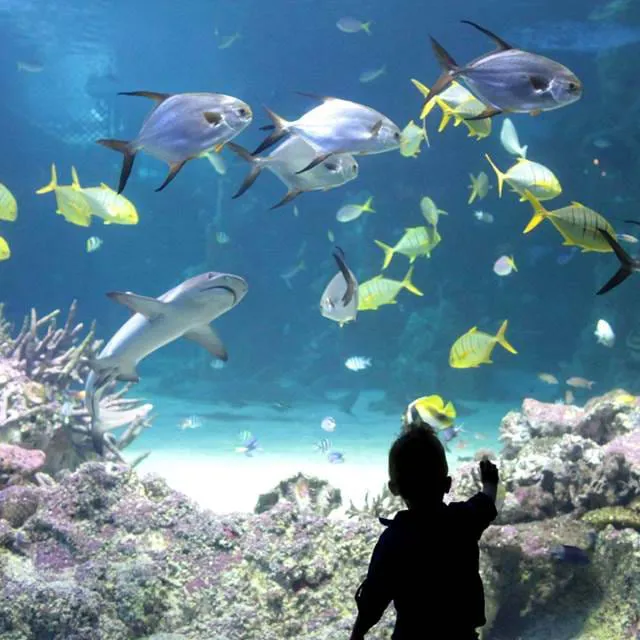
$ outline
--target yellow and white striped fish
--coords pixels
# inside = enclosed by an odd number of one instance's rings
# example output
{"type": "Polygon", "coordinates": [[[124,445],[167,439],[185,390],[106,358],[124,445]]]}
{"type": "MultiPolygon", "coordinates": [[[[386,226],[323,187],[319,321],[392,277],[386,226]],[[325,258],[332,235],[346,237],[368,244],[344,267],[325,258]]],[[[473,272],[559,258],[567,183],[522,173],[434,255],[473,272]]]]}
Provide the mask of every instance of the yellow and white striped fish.
{"type": "Polygon", "coordinates": [[[5,185],[0,183],[0,220],[10,221],[11,222],[16,220],[18,208],[16,200],[12,193],[5,185]]]}
{"type": "Polygon", "coordinates": [[[0,261],[6,260],[10,258],[11,254],[10,248],[7,242],[4,238],[0,236],[0,261]]]}
{"type": "Polygon", "coordinates": [[[404,288],[418,296],[422,296],[424,294],[412,284],[411,279],[413,272],[413,267],[411,267],[402,281],[392,280],[379,275],[359,285],[359,292],[358,311],[375,310],[383,305],[396,303],[395,299],[400,290],[404,288]]]}
{"type": "Polygon", "coordinates": [[[508,351],[514,354],[518,354],[516,350],[506,339],[505,335],[508,323],[506,319],[502,324],[498,332],[495,336],[479,331],[474,327],[457,339],[451,347],[449,359],[449,363],[452,368],[473,368],[477,367],[481,364],[492,364],[491,355],[496,344],[499,344],[508,351]]]}
{"type": "Polygon", "coordinates": [[[124,196],[118,193],[107,185],[103,183],[97,187],[81,187],[76,169],[72,166],[72,186],[83,194],[89,203],[92,215],[101,218],[105,224],[110,224],[133,225],[138,223],[139,218],[135,205],[124,196]]]}
{"type": "Polygon", "coordinates": [[[102,239],[96,236],[92,236],[87,240],[86,245],[86,249],[89,253],[93,252],[97,250],[101,247],[103,243],[102,239]]]}
{"type": "Polygon", "coordinates": [[[413,263],[418,256],[423,256],[430,257],[432,250],[441,242],[441,237],[434,225],[434,227],[418,226],[420,227],[407,228],[403,236],[394,247],[392,247],[378,240],[373,241],[383,250],[385,255],[382,270],[386,269],[393,258],[394,254],[399,253],[406,256],[410,259],[410,263],[413,263]]]}
{"type": "Polygon", "coordinates": [[[611,252],[614,251],[598,229],[606,230],[611,236],[615,238],[615,231],[609,222],[600,214],[577,202],[573,202],[568,206],[552,211],[547,211],[538,200],[529,191],[525,191],[524,196],[525,200],[529,201],[534,210],[533,216],[522,233],[528,233],[540,224],[544,219],[548,219],[562,236],[564,240],[563,245],[580,247],[583,252],[611,252]]]}
{"type": "Polygon", "coordinates": [[[86,197],[76,188],[72,185],[60,186],[57,181],[57,174],[55,164],[51,165],[51,180],[49,184],[37,190],[36,194],[45,194],[53,191],[55,194],[57,206],[56,212],[64,217],[66,221],[79,226],[88,227],[91,221],[91,207],[86,197]]]}
{"type": "Polygon", "coordinates": [[[522,157],[518,158],[516,163],[505,173],[500,171],[489,156],[485,154],[486,158],[495,172],[498,180],[498,193],[501,198],[504,182],[508,183],[521,197],[521,201],[525,200],[523,191],[528,190],[538,199],[542,201],[555,198],[562,192],[562,188],[557,178],[550,169],[541,164],[522,157]]]}

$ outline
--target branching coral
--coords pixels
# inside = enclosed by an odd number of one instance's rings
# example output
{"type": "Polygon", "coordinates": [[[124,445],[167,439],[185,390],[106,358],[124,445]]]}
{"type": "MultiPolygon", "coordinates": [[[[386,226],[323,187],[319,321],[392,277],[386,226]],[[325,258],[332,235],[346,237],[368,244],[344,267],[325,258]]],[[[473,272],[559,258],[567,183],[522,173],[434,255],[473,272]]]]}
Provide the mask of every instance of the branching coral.
{"type": "MultiPolygon", "coordinates": [[[[16,337],[11,337],[11,327],[4,318],[0,305],[0,441],[44,451],[46,455],[45,472],[55,472],[63,468],[75,469],[81,462],[93,458],[90,436],[90,418],[84,406],[82,392],[72,387],[81,384],[88,373],[90,360],[96,356],[102,344],[95,336],[95,325],[82,337],[84,324],[75,322],[77,307],[75,300],[71,305],[63,326],[57,326],[60,309],[39,318],[33,308],[25,319],[16,337]]],[[[136,417],[118,438],[109,433],[106,451],[106,458],[122,460],[121,451],[130,444],[149,423],[148,414],[151,405],[141,406],[139,401],[124,397],[129,387],[104,396],[102,405],[111,410],[123,411],[142,406],[136,417]]]]}

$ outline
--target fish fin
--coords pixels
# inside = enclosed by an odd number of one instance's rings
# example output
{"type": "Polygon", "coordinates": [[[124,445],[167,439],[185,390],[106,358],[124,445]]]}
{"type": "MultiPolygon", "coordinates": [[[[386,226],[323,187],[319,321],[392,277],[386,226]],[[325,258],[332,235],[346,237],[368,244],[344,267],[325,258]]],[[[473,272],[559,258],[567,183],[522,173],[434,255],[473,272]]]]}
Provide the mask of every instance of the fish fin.
{"type": "Polygon", "coordinates": [[[472,174],[468,174],[470,175],[471,183],[471,193],[468,200],[468,204],[472,204],[478,195],[478,189],[477,178],[475,178],[472,174]]]}
{"type": "Polygon", "coordinates": [[[271,211],[287,204],[293,200],[300,195],[303,191],[298,189],[294,189],[288,191],[284,197],[277,203],[270,208],[271,211]]]}
{"type": "Polygon", "coordinates": [[[55,164],[51,164],[51,179],[49,184],[37,190],[35,193],[39,195],[51,192],[51,191],[55,191],[58,185],[57,180],[57,174],[55,164]]]}
{"type": "Polygon", "coordinates": [[[526,155],[528,150],[528,145],[525,145],[521,147],[521,157],[522,159],[526,159],[526,155]]]}
{"type": "Polygon", "coordinates": [[[81,186],[79,181],[79,177],[76,170],[74,166],[71,167],[72,183],[72,187],[76,188],[77,190],[81,190],[81,186]]]}
{"type": "Polygon", "coordinates": [[[112,139],[100,139],[95,142],[101,145],[121,153],[124,155],[117,193],[120,194],[125,188],[131,172],[135,158],[136,152],[132,150],[130,142],[112,139]]]}
{"type": "Polygon", "coordinates": [[[357,285],[344,260],[344,252],[338,247],[336,247],[336,251],[332,254],[345,280],[346,288],[345,292],[342,298],[342,303],[347,306],[353,298],[357,285]]]}
{"type": "Polygon", "coordinates": [[[523,234],[529,233],[531,231],[541,223],[549,214],[549,213],[533,195],[529,190],[525,190],[523,194],[524,198],[534,207],[534,213],[531,219],[525,228],[523,234]]]}
{"type": "Polygon", "coordinates": [[[131,92],[119,92],[118,95],[122,95],[148,98],[155,101],[159,104],[167,99],[173,95],[173,94],[157,92],[147,91],[135,91],[131,92]]]}
{"type": "Polygon", "coordinates": [[[158,192],[162,191],[176,176],[186,163],[189,159],[176,163],[171,164],[169,172],[163,183],[154,191],[158,192]]]}
{"type": "Polygon", "coordinates": [[[289,123],[274,112],[265,107],[267,114],[273,123],[273,132],[254,150],[253,155],[257,155],[268,148],[274,145],[289,133],[288,129],[289,123]]]}
{"type": "Polygon", "coordinates": [[[306,166],[302,170],[296,171],[296,175],[303,173],[312,169],[322,163],[336,152],[331,152],[323,153],[317,156],[306,166]]]}
{"type": "Polygon", "coordinates": [[[488,154],[485,154],[485,157],[493,169],[497,177],[498,183],[498,189],[499,197],[503,196],[502,195],[503,187],[505,178],[505,174],[500,171],[494,163],[488,154]]]}
{"type": "Polygon", "coordinates": [[[131,292],[107,292],[107,297],[129,308],[134,313],[139,313],[151,321],[165,313],[165,307],[166,303],[151,297],[138,295],[131,292]]]}
{"type": "Polygon", "coordinates": [[[608,282],[598,291],[596,295],[601,295],[613,289],[623,282],[633,271],[635,267],[640,266],[632,259],[615,239],[605,229],[598,229],[613,250],[621,264],[620,268],[608,282]]]}
{"type": "Polygon", "coordinates": [[[240,157],[251,164],[251,168],[249,173],[236,193],[232,197],[232,199],[236,199],[245,193],[253,184],[262,170],[262,167],[255,157],[243,147],[233,142],[229,142],[226,146],[240,157]]]}
{"type": "Polygon", "coordinates": [[[431,37],[432,48],[439,64],[442,68],[443,72],[432,87],[429,92],[425,97],[421,114],[421,118],[428,113],[428,105],[431,100],[449,86],[455,76],[459,72],[459,68],[456,62],[438,41],[431,37]]]}
{"type": "Polygon", "coordinates": [[[195,342],[205,348],[210,354],[219,359],[226,362],[228,359],[228,354],[221,340],[213,328],[209,325],[205,325],[192,329],[182,335],[187,339],[195,342]]]}
{"type": "Polygon", "coordinates": [[[379,247],[384,251],[384,260],[382,268],[383,270],[388,267],[393,257],[394,253],[394,249],[390,246],[378,240],[374,240],[375,244],[379,247]]]}
{"type": "Polygon", "coordinates": [[[508,320],[505,320],[502,324],[496,335],[496,339],[497,343],[501,345],[505,349],[513,354],[517,354],[517,352],[513,346],[507,341],[506,336],[506,331],[508,324],[508,320]]]}
{"type": "Polygon", "coordinates": [[[223,119],[223,117],[220,113],[211,111],[203,112],[203,116],[208,123],[212,125],[218,125],[223,119]]]}
{"type": "MultiPolygon", "coordinates": [[[[451,118],[453,114],[452,112],[448,110],[442,109],[442,118],[440,124],[438,128],[438,132],[441,133],[445,129],[451,118]]],[[[454,122],[454,126],[458,126],[454,122]]]]}
{"type": "Polygon", "coordinates": [[[509,50],[514,48],[501,38],[492,32],[471,21],[467,20],[461,20],[461,22],[469,25],[475,28],[480,31],[486,35],[495,42],[499,50],[509,50]]]}
{"type": "MultiPolygon", "coordinates": [[[[425,120],[425,119],[434,107],[436,104],[435,100],[430,99],[424,103],[420,116],[420,119],[425,120]]],[[[414,85],[426,99],[430,93],[430,89],[425,85],[416,79],[412,79],[411,81],[414,85]]]]}
{"type": "Polygon", "coordinates": [[[375,212],[375,208],[374,210],[371,205],[372,205],[374,197],[370,196],[367,200],[362,207],[362,212],[365,213],[370,213],[375,212]]]}
{"type": "Polygon", "coordinates": [[[466,122],[480,120],[494,117],[503,113],[503,110],[498,109],[494,107],[487,106],[482,112],[474,116],[467,117],[463,118],[466,122]]]}
{"type": "Polygon", "coordinates": [[[514,257],[512,256],[510,256],[510,263],[513,269],[517,272],[518,270],[514,260],[514,257]]]}
{"type": "Polygon", "coordinates": [[[629,224],[640,225],[640,221],[635,220],[631,219],[627,219],[622,221],[629,224]]]}
{"type": "Polygon", "coordinates": [[[309,92],[304,92],[296,91],[296,93],[301,96],[321,101],[321,102],[325,102],[338,99],[332,96],[324,96],[317,94],[309,92]]]}
{"type": "Polygon", "coordinates": [[[423,292],[418,289],[411,281],[411,279],[413,272],[414,268],[412,265],[409,269],[406,275],[401,283],[404,288],[418,296],[424,296],[423,292]]]}

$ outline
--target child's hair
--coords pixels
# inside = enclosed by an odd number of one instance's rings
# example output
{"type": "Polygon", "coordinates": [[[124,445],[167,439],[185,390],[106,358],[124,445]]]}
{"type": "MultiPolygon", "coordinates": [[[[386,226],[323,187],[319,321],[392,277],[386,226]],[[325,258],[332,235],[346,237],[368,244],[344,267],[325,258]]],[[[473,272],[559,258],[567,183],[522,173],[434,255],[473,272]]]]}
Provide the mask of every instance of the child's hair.
{"type": "Polygon", "coordinates": [[[400,496],[406,501],[418,501],[424,498],[436,497],[441,498],[443,484],[448,475],[448,468],[445,450],[434,429],[424,423],[419,426],[413,426],[395,440],[389,452],[389,478],[395,485],[400,496]]]}

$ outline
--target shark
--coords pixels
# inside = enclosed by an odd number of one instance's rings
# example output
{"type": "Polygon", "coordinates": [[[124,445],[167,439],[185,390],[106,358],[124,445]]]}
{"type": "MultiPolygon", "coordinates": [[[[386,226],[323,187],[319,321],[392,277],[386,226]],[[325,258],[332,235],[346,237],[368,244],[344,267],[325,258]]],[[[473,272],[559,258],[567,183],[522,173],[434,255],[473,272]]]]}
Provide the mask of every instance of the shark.
{"type": "Polygon", "coordinates": [[[107,297],[129,308],[134,313],[110,339],[96,358],[92,359],[89,364],[91,369],[85,384],[85,403],[91,418],[91,436],[95,452],[104,455],[105,443],[108,447],[112,443],[107,436],[109,431],[145,417],[153,406],[148,404],[131,410],[111,411],[100,402],[105,389],[111,382],[118,381],[134,383],[139,381],[137,366],[143,359],[162,347],[182,337],[201,345],[215,358],[225,361],[229,358],[226,348],[210,323],[237,305],[248,292],[248,283],[239,276],[224,273],[208,272],[190,278],[156,298],[139,295],[131,292],[108,292],[107,297]]]}

